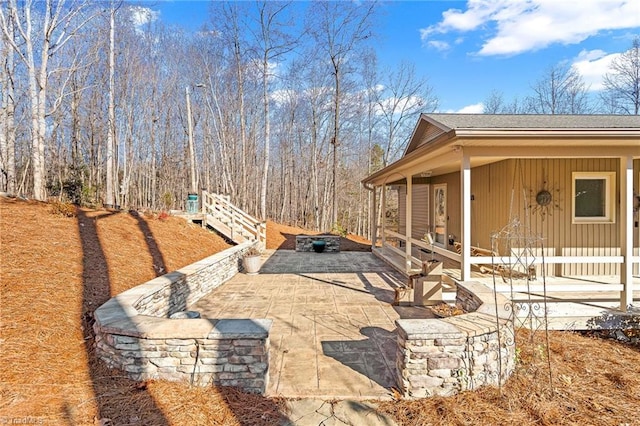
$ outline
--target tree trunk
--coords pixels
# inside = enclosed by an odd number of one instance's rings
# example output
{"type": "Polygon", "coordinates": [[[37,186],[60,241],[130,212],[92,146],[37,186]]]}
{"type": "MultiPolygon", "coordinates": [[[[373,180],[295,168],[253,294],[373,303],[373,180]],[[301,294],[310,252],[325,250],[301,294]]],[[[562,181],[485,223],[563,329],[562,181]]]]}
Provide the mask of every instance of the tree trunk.
{"type": "Polygon", "coordinates": [[[263,102],[264,124],[265,127],[264,132],[264,163],[261,184],[260,209],[261,219],[266,221],[267,215],[267,205],[266,207],[268,181],[269,163],[270,135],[270,120],[268,80],[268,66],[269,66],[267,54],[265,53],[263,60],[263,102]]]}
{"type": "Polygon", "coordinates": [[[332,59],[334,70],[335,83],[334,104],[334,124],[332,144],[333,144],[332,151],[333,158],[332,161],[332,218],[331,216],[332,225],[337,225],[338,219],[338,193],[337,189],[338,179],[337,181],[338,160],[337,156],[338,152],[337,148],[339,143],[339,118],[340,110],[339,106],[340,100],[340,86],[339,65],[333,57],[332,59]]]}
{"type": "Polygon", "coordinates": [[[112,2],[110,11],[109,44],[109,85],[108,123],[107,136],[106,163],[106,185],[105,204],[109,207],[114,207],[115,203],[115,169],[114,165],[116,129],[115,128],[115,96],[114,92],[115,80],[115,10],[112,2]]]}
{"type": "MultiPolygon", "coordinates": [[[[4,171],[5,179],[4,190],[14,195],[16,188],[15,144],[15,113],[14,86],[13,79],[9,77],[14,71],[14,52],[7,42],[2,44],[2,70],[0,70],[0,86],[2,101],[0,125],[0,158],[2,158],[2,167],[4,171]]],[[[10,17],[7,27],[10,38],[13,37],[14,33],[13,23],[10,17]]]]}

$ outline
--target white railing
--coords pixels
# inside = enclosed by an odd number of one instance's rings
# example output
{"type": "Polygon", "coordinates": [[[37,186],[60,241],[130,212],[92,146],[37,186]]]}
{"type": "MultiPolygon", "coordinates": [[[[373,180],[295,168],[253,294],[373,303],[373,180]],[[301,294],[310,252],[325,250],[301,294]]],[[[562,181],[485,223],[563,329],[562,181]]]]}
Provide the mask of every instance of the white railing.
{"type": "MultiPolygon", "coordinates": [[[[582,264],[607,264],[618,265],[624,263],[624,256],[616,255],[610,255],[606,256],[598,255],[570,256],[540,256],[532,255],[525,258],[529,265],[539,265],[543,264],[550,265],[563,264],[561,265],[582,264]]],[[[517,264],[523,262],[523,257],[511,256],[472,256],[470,259],[470,264],[475,265],[485,265],[494,263],[499,264],[517,264]]],[[[442,256],[457,262],[461,263],[462,259],[461,255],[457,253],[421,240],[410,238],[411,245],[432,251],[442,256]]],[[[384,230],[385,242],[382,247],[402,257],[406,256],[405,250],[387,243],[386,240],[393,239],[406,243],[407,239],[406,236],[397,232],[386,229],[384,230]]],[[[628,257],[628,261],[635,265],[640,266],[640,256],[633,255],[628,257]]],[[[420,264],[421,260],[411,255],[412,263],[420,264]]]]}
{"type": "Polygon", "coordinates": [[[242,210],[230,202],[230,196],[202,191],[202,206],[203,214],[210,215],[215,219],[224,224],[229,228],[231,233],[230,238],[235,241],[238,233],[244,238],[251,240],[257,241],[264,247],[266,243],[266,223],[260,221],[242,210]]]}

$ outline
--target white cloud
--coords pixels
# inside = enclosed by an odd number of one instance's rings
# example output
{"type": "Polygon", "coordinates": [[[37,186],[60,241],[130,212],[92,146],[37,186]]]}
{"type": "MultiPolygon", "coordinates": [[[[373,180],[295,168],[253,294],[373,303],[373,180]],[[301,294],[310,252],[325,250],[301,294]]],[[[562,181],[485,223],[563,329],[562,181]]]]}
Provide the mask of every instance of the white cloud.
{"type": "Polygon", "coordinates": [[[129,8],[131,15],[131,19],[136,29],[140,30],[144,26],[149,23],[153,22],[159,19],[160,15],[160,11],[155,11],[151,9],[146,7],[136,6],[132,6],[129,8]]]}
{"type": "Polygon", "coordinates": [[[582,77],[584,81],[591,91],[598,91],[603,89],[603,76],[610,71],[609,67],[613,59],[619,57],[620,53],[607,54],[607,53],[601,50],[594,50],[590,51],[582,50],[571,66],[575,68],[582,77]]]}
{"type": "Polygon", "coordinates": [[[482,102],[474,104],[465,106],[457,111],[454,112],[461,113],[474,114],[478,114],[483,113],[484,109],[484,104],[482,102]]]}
{"type": "Polygon", "coordinates": [[[448,42],[436,40],[429,40],[431,41],[427,41],[427,45],[434,48],[439,51],[445,51],[450,49],[450,45],[448,42]]]}
{"type": "Polygon", "coordinates": [[[444,12],[442,21],[421,31],[422,40],[427,43],[433,34],[445,34],[453,31],[464,32],[485,29],[493,31],[478,53],[482,55],[512,55],[544,48],[554,43],[569,44],[578,43],[604,30],[625,29],[640,27],[640,2],[636,0],[525,0],[521,1],[507,0],[468,0],[467,10],[451,9],[444,12]]]}

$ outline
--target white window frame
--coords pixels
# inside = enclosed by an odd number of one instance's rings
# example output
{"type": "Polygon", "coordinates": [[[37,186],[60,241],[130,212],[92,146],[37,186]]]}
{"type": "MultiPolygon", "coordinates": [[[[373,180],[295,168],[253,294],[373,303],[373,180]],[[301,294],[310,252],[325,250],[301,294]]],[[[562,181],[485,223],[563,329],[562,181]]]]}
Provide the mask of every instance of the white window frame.
{"type": "Polygon", "coordinates": [[[607,172],[573,172],[572,175],[572,224],[616,223],[615,210],[615,206],[616,176],[616,172],[609,171],[607,172]],[[576,181],[580,179],[596,179],[605,181],[605,216],[583,217],[576,217],[576,181]]]}

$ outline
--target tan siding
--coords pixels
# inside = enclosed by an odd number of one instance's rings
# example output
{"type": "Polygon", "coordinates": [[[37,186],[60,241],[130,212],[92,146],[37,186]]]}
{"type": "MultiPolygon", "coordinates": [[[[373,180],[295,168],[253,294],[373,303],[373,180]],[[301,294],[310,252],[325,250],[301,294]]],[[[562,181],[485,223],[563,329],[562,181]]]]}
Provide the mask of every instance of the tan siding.
{"type": "MultiPolygon", "coordinates": [[[[636,249],[635,254],[637,257],[640,252],[640,248],[637,246],[640,246],[640,211],[636,212],[633,218],[633,245],[636,249]]],[[[636,160],[633,160],[633,193],[640,197],[640,159],[636,160]]],[[[634,274],[640,274],[640,265],[635,265],[634,274]]]]}
{"type": "MultiPolygon", "coordinates": [[[[430,228],[429,219],[429,185],[423,184],[413,184],[412,213],[413,222],[412,227],[412,238],[421,239],[430,228]]],[[[399,186],[398,195],[399,232],[405,235],[406,229],[406,210],[405,206],[406,200],[406,186],[399,186]]]]}
{"type": "MultiPolygon", "coordinates": [[[[540,235],[543,239],[546,255],[616,255],[619,251],[619,203],[616,202],[616,224],[572,224],[572,171],[616,171],[616,189],[620,188],[619,159],[523,159],[521,160],[507,160],[472,169],[472,193],[474,197],[472,204],[472,245],[488,248],[491,244],[491,234],[508,224],[510,217],[519,217],[522,223],[529,226],[533,235],[540,235]],[[544,187],[553,194],[553,202],[544,215],[540,209],[534,211],[536,206],[535,195],[544,187]]],[[[606,275],[617,274],[619,269],[616,265],[597,264],[556,266],[553,270],[548,270],[546,274],[581,275],[606,275]]]]}
{"type": "MultiPolygon", "coordinates": [[[[522,223],[530,227],[532,235],[541,236],[545,256],[619,255],[619,194],[616,198],[615,224],[572,224],[572,173],[578,171],[616,171],[616,192],[620,189],[619,159],[609,159],[536,159],[506,160],[472,169],[471,223],[472,227],[471,244],[479,247],[490,248],[492,235],[508,224],[511,217],[518,216],[522,223]],[[544,187],[554,196],[551,204],[544,212],[536,208],[535,195],[544,187]]],[[[427,230],[433,230],[429,219],[433,217],[433,185],[447,183],[447,234],[454,234],[456,242],[460,240],[460,179],[458,172],[430,178],[431,185],[413,183],[413,238],[421,239],[427,230]]],[[[614,275],[619,273],[618,265],[600,264],[569,264],[565,265],[548,265],[546,275],[614,275]]],[[[404,234],[406,187],[399,186],[398,198],[399,231],[404,234]]],[[[640,160],[634,160],[634,192],[640,193],[640,160]]],[[[634,230],[634,247],[638,247],[639,232],[637,226],[634,230]]],[[[543,249],[539,249],[535,252],[540,255],[543,249]]],[[[638,220],[637,212],[634,221],[638,220]]]]}
{"type": "Polygon", "coordinates": [[[399,222],[398,231],[401,234],[405,234],[406,230],[406,207],[405,209],[406,201],[406,186],[402,185],[398,187],[398,209],[397,207],[398,215],[398,224],[399,222]]]}
{"type": "Polygon", "coordinates": [[[429,125],[431,126],[427,126],[427,128],[421,136],[420,140],[416,148],[423,145],[427,143],[438,136],[444,133],[445,132],[441,129],[435,126],[429,125]]]}
{"type": "Polygon", "coordinates": [[[422,239],[425,233],[430,230],[429,217],[429,205],[430,195],[429,197],[430,186],[423,184],[414,184],[413,187],[412,210],[412,217],[413,221],[412,228],[412,237],[415,239],[422,239]]]}
{"type": "Polygon", "coordinates": [[[491,238],[492,234],[499,231],[508,223],[513,175],[512,168],[512,161],[503,161],[472,169],[471,190],[473,198],[471,202],[471,225],[472,229],[471,244],[478,247],[491,248],[491,238]]]}

